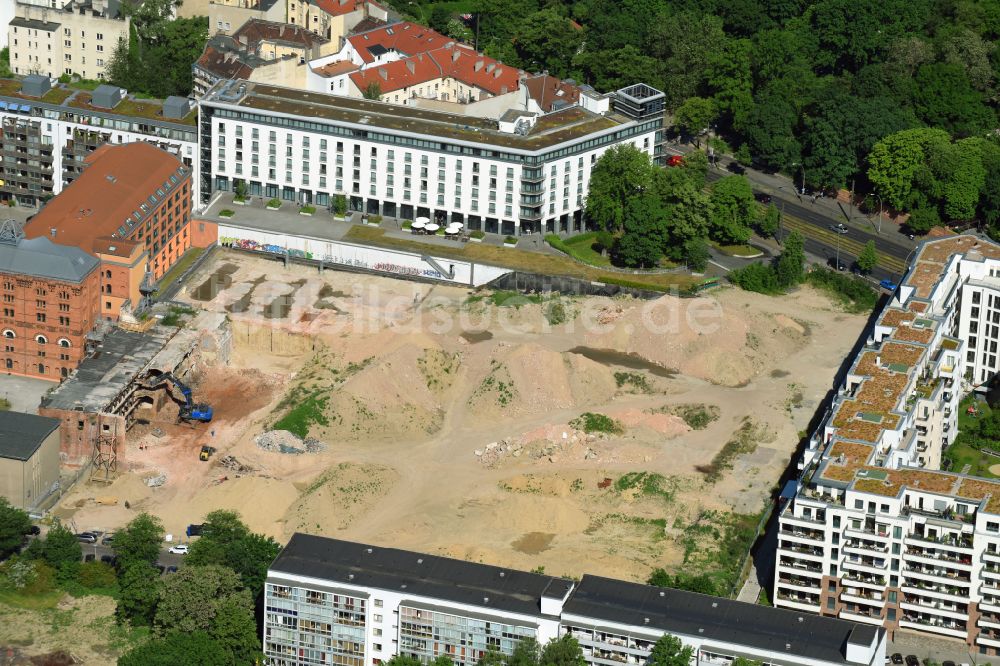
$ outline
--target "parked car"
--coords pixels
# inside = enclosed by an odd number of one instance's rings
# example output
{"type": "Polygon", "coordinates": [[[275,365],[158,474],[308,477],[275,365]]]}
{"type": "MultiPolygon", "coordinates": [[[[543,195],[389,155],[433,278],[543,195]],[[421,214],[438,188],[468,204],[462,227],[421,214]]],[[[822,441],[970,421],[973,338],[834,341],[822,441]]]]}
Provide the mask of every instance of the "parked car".
{"type": "Polygon", "coordinates": [[[730,162],[726,167],[727,170],[735,174],[740,175],[745,174],[746,170],[743,166],[736,162],[730,162]]]}
{"type": "Polygon", "coordinates": [[[894,291],[897,289],[898,285],[892,281],[888,279],[882,279],[879,284],[882,288],[890,291],[894,291]]]}
{"type": "Polygon", "coordinates": [[[829,225],[829,229],[839,234],[848,234],[849,230],[843,223],[839,223],[834,225],[829,225]]]}
{"type": "Polygon", "coordinates": [[[667,161],[667,166],[672,167],[681,166],[683,163],[683,156],[679,155],[671,155],[667,161]]]}
{"type": "Polygon", "coordinates": [[[161,575],[163,574],[165,570],[165,566],[161,564],[157,563],[158,564],[153,565],[155,569],[159,570],[158,571],[161,575]]]}
{"type": "Polygon", "coordinates": [[[25,535],[38,536],[40,533],[40,527],[37,525],[31,525],[25,535]]]}
{"type": "Polygon", "coordinates": [[[890,658],[892,664],[904,664],[904,659],[901,653],[893,653],[890,658]]]}
{"type": "Polygon", "coordinates": [[[168,549],[168,552],[172,554],[177,554],[184,555],[188,554],[188,545],[184,544],[178,544],[168,549]]]}
{"type": "Polygon", "coordinates": [[[905,657],[905,662],[906,666],[920,666],[920,659],[916,656],[911,654],[905,657]]]}
{"type": "Polygon", "coordinates": [[[756,191],[754,194],[754,198],[759,202],[763,204],[767,204],[771,203],[772,199],[771,195],[763,192],[756,191]]]}
{"type": "Polygon", "coordinates": [[[942,662],[942,666],[956,666],[955,662],[951,660],[946,660],[942,662]]]}
{"type": "Polygon", "coordinates": [[[111,535],[107,535],[102,538],[101,540],[101,544],[105,546],[111,545],[113,541],[114,536],[112,533],[111,535]]]}
{"type": "Polygon", "coordinates": [[[116,563],[117,559],[114,555],[101,555],[101,562],[105,563],[113,567],[116,563]]]}
{"type": "Polygon", "coordinates": [[[95,560],[95,556],[93,553],[89,553],[84,556],[84,562],[91,562],[95,560]]]}
{"type": "Polygon", "coordinates": [[[847,265],[842,261],[832,256],[828,261],[829,266],[834,269],[840,271],[847,271],[847,265]]]}
{"type": "Polygon", "coordinates": [[[88,532],[84,532],[76,535],[78,541],[85,543],[90,543],[92,544],[97,542],[97,537],[95,534],[88,532]]]}

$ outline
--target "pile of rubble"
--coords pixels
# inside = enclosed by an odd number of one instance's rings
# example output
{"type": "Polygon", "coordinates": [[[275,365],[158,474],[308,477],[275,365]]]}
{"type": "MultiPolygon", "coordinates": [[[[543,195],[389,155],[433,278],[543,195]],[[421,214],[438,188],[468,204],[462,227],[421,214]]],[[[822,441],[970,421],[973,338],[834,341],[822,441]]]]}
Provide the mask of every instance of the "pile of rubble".
{"type": "Polygon", "coordinates": [[[239,474],[248,474],[255,471],[254,467],[240,463],[237,458],[231,455],[223,456],[219,461],[219,465],[239,474]]]}
{"type": "Polygon", "coordinates": [[[274,430],[263,432],[254,439],[258,447],[266,451],[290,454],[318,453],[326,450],[326,445],[318,440],[311,438],[301,438],[286,430],[274,430]]]}
{"type": "Polygon", "coordinates": [[[482,449],[475,449],[474,454],[485,467],[494,468],[508,457],[517,458],[523,456],[536,459],[546,459],[550,462],[555,462],[564,455],[585,460],[594,460],[598,458],[598,453],[589,444],[598,440],[597,436],[570,429],[562,434],[563,438],[555,441],[548,439],[533,439],[525,443],[525,438],[507,438],[488,444],[482,449]]]}
{"type": "Polygon", "coordinates": [[[144,481],[147,486],[151,488],[161,487],[166,481],[166,474],[160,474],[155,476],[145,478],[144,481]]]}

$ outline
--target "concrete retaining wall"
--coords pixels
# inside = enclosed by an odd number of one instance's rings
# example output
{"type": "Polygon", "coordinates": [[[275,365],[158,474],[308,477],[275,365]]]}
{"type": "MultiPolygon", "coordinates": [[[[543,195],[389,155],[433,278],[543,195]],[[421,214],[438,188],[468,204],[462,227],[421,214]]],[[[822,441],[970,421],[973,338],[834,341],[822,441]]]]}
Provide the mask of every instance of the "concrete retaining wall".
{"type": "Polygon", "coordinates": [[[244,228],[219,224],[219,245],[283,255],[287,249],[291,257],[326,262],[332,269],[339,265],[375,273],[476,287],[481,286],[510,272],[509,269],[446,258],[431,256],[445,271],[453,271],[453,277],[443,274],[421,258],[419,254],[408,252],[360,245],[339,241],[334,241],[244,228]]]}

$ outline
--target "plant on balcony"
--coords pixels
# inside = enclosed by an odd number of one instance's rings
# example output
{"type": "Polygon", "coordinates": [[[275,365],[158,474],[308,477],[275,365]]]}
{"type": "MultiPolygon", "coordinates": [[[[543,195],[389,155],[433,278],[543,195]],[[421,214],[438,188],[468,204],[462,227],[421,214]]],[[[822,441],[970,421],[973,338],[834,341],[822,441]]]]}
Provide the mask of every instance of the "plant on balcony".
{"type": "Polygon", "coordinates": [[[232,218],[236,213],[232,210],[228,209],[224,209],[219,212],[219,216],[223,218],[232,218]]]}
{"type": "Polygon", "coordinates": [[[277,198],[271,198],[267,203],[267,209],[271,210],[275,210],[279,209],[281,205],[281,201],[277,198]]]}

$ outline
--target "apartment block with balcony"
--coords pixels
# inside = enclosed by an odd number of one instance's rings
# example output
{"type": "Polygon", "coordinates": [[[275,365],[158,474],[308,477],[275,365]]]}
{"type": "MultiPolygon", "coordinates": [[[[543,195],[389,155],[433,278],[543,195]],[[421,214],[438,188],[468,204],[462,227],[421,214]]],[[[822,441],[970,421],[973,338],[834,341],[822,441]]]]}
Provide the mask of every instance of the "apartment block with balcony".
{"type": "Polygon", "coordinates": [[[726,666],[740,656],[771,666],[830,666],[836,665],[883,666],[887,632],[871,625],[809,615],[693,593],[585,575],[580,582],[440,557],[296,533],[269,569],[265,587],[264,650],[272,666],[339,664],[346,666],[375,666],[397,655],[411,655],[425,664],[445,654],[460,666],[474,666],[488,650],[510,655],[520,640],[531,638],[543,643],[568,633],[579,641],[589,666],[645,665],[655,642],[667,632],[694,649],[698,666],[726,666]]]}
{"type": "Polygon", "coordinates": [[[15,200],[21,205],[37,206],[58,194],[82,172],[88,155],[102,145],[145,142],[172,153],[197,174],[198,163],[195,157],[197,143],[196,110],[183,98],[172,98],[164,101],[130,99],[123,90],[111,97],[111,105],[99,106],[103,101],[95,98],[96,92],[79,91],[54,84],[48,77],[30,76],[20,80],[0,80],[0,155],[3,159],[0,180],[0,201],[15,200]]]}
{"type": "Polygon", "coordinates": [[[798,487],[784,497],[779,516],[774,597],[777,606],[883,626],[890,630],[911,630],[960,639],[979,654],[1000,655],[1000,493],[1000,482],[963,475],[960,470],[941,471],[942,454],[956,437],[959,399],[995,374],[993,314],[1000,320],[1000,300],[994,290],[1000,289],[1000,245],[969,235],[922,243],[907,275],[877,319],[802,457],[798,487]]]}

